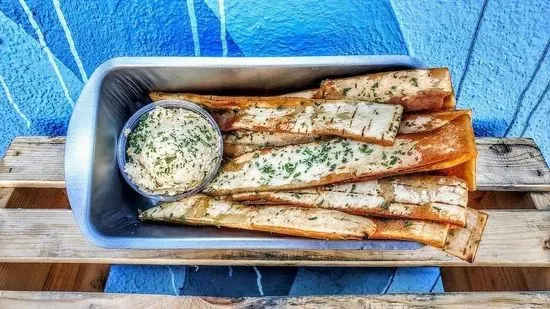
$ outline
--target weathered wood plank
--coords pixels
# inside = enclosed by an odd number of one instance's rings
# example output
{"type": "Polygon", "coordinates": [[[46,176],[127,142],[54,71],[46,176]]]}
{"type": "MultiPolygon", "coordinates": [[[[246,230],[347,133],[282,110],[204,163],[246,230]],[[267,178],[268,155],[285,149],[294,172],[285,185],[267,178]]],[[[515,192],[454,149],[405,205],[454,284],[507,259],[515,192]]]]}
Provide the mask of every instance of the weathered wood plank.
{"type": "MultiPolygon", "coordinates": [[[[531,139],[515,138],[508,139],[480,138],[476,140],[479,153],[477,167],[477,190],[550,191],[550,171],[538,148],[531,139]]],[[[17,137],[13,141],[0,164],[0,187],[47,187],[64,188],[64,138],[32,137],[17,137]]]]}
{"type": "Polygon", "coordinates": [[[141,294],[120,294],[98,293],[28,292],[0,291],[0,307],[5,308],[105,308],[216,308],[356,308],[423,308],[427,307],[452,308],[547,308],[550,301],[550,292],[511,292],[477,293],[415,294],[395,294],[351,296],[318,296],[296,297],[275,297],[241,298],[237,299],[190,296],[149,295],[141,294]]]}
{"type": "Polygon", "coordinates": [[[501,139],[495,138],[477,138],[476,143],[478,152],[477,163],[477,182],[478,190],[483,191],[499,191],[503,190],[518,191],[550,191],[550,172],[546,163],[539,149],[532,139],[520,138],[501,139]]]}
{"type": "Polygon", "coordinates": [[[0,208],[5,208],[14,190],[14,188],[0,188],[0,208]]]}
{"type": "MultiPolygon", "coordinates": [[[[103,264],[59,264],[41,263],[37,264],[33,263],[28,264],[16,263],[0,263],[0,290],[26,290],[59,291],[103,291],[103,289],[109,269],[109,265],[103,264]]],[[[55,208],[68,209],[69,206],[65,190],[52,188],[16,188],[11,189],[13,192],[6,203],[5,208],[55,208]]]]}
{"type": "MultiPolygon", "coordinates": [[[[514,267],[443,267],[441,270],[441,275],[444,287],[446,292],[483,291],[531,291],[550,290],[550,268],[524,267],[526,268],[514,267]]],[[[502,192],[473,192],[469,194],[471,198],[467,207],[487,209],[536,209],[538,205],[534,203],[530,196],[536,193],[500,191],[502,192]]],[[[550,195],[550,193],[545,192],[540,194],[550,195]]]]}
{"type": "Polygon", "coordinates": [[[530,191],[529,196],[531,203],[533,203],[537,209],[541,209],[550,210],[550,192],[531,192],[530,191]]]}
{"type": "Polygon", "coordinates": [[[203,265],[254,265],[311,266],[417,266],[428,265],[451,266],[511,266],[546,267],[550,266],[550,211],[530,210],[497,210],[489,211],[489,220],[474,263],[470,264],[428,246],[414,251],[348,250],[162,250],[105,249],[96,247],[83,238],[70,211],[66,210],[18,209],[0,209],[0,262],[71,263],[168,264],[203,265]]]}
{"type": "Polygon", "coordinates": [[[0,187],[41,187],[64,188],[64,157],[65,137],[59,137],[53,138],[45,137],[17,137],[13,141],[6,152],[4,157],[0,162],[0,187]]]}

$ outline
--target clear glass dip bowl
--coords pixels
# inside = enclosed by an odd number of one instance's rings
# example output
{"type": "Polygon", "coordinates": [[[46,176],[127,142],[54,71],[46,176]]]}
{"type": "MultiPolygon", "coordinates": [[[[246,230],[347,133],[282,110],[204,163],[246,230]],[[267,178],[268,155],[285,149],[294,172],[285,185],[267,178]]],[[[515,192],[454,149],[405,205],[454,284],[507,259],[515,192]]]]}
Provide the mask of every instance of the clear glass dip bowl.
{"type": "Polygon", "coordinates": [[[166,202],[175,201],[187,196],[194,194],[200,191],[211,182],[216,175],[221,164],[223,152],[223,141],[221,132],[218,125],[210,114],[206,110],[195,104],[187,101],[179,100],[162,100],[147,105],[137,111],[127,120],[120,133],[117,145],[117,164],[120,172],[125,180],[131,188],[141,195],[155,202],[166,202]],[[132,132],[141,119],[158,107],[184,109],[201,115],[212,127],[215,134],[219,136],[218,154],[219,158],[212,168],[210,172],[204,180],[196,186],[186,191],[174,195],[156,194],[142,190],[132,181],[125,171],[125,167],[127,160],[127,148],[128,136],[127,132],[132,132]]]}

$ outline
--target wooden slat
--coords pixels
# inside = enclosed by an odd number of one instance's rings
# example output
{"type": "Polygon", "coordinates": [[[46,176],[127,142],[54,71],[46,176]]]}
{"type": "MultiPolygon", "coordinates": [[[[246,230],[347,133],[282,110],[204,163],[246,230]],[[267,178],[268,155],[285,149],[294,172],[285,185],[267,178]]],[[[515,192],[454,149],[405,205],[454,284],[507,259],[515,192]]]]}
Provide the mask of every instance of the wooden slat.
{"type": "Polygon", "coordinates": [[[532,139],[520,138],[503,139],[491,138],[477,138],[476,143],[478,152],[477,163],[477,172],[476,179],[478,190],[483,191],[495,190],[499,191],[503,190],[518,191],[550,191],[550,171],[539,149],[532,139]]]}
{"type": "MultiPolygon", "coordinates": [[[[445,291],[450,292],[481,291],[531,291],[550,290],[550,268],[524,267],[443,267],[441,270],[441,276],[445,291]]],[[[488,209],[540,209],[541,204],[534,203],[530,195],[535,193],[502,191],[500,192],[471,192],[468,207],[488,209]]],[[[545,192],[539,194],[550,195],[550,193],[545,192]]]]}
{"type": "Polygon", "coordinates": [[[12,194],[15,189],[13,188],[0,188],[0,208],[5,208],[12,194]]]}
{"type": "MultiPolygon", "coordinates": [[[[36,264],[32,263],[28,264],[16,263],[0,263],[0,290],[24,290],[59,291],[103,291],[109,268],[109,264],[56,264],[44,263],[36,264]]],[[[48,208],[69,209],[69,206],[65,190],[53,188],[16,188],[9,190],[13,191],[4,206],[7,208],[48,208]]]]}
{"type": "Polygon", "coordinates": [[[375,250],[219,250],[146,250],[106,249],[95,247],[83,238],[70,211],[66,210],[19,209],[0,209],[0,262],[39,262],[149,264],[223,265],[339,266],[417,266],[428,265],[451,266],[513,266],[545,267],[550,266],[550,211],[530,210],[497,210],[489,211],[489,220],[475,262],[470,264],[428,246],[414,251],[404,250],[383,251],[375,250]]]}
{"type": "Polygon", "coordinates": [[[199,309],[214,308],[354,308],[423,308],[427,307],[452,308],[547,308],[550,301],[550,292],[509,292],[487,293],[456,293],[434,294],[397,294],[350,296],[319,296],[297,297],[266,297],[233,299],[223,298],[212,298],[193,296],[178,296],[134,294],[82,293],[60,293],[0,291],[0,308],[55,308],[60,309],[71,308],[195,308],[199,309]]]}
{"type": "Polygon", "coordinates": [[[37,187],[64,188],[64,157],[65,137],[59,137],[53,138],[45,137],[17,137],[13,141],[6,152],[4,157],[0,162],[0,187],[37,187]]]}
{"type": "MultiPolygon", "coordinates": [[[[477,168],[477,182],[478,190],[544,191],[550,191],[550,171],[535,143],[531,139],[515,138],[508,139],[480,138],[476,140],[479,153],[477,168]]],[[[17,137],[13,141],[0,164],[0,187],[47,187],[64,188],[64,170],[63,165],[64,155],[64,138],[31,137],[17,137]]]]}

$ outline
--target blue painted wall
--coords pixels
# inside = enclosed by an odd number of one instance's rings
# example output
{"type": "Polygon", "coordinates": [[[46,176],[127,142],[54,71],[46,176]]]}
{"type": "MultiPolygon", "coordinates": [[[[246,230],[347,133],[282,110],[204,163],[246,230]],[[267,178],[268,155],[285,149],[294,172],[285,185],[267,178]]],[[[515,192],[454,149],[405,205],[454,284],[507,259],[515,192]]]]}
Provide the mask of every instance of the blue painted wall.
{"type": "Polygon", "coordinates": [[[322,4],[314,0],[292,1],[284,5],[274,1],[203,0],[159,1],[145,1],[2,0],[0,6],[0,114],[0,152],[4,151],[11,139],[17,135],[39,134],[54,135],[64,134],[74,104],[86,79],[103,61],[116,56],[178,55],[183,56],[254,56],[309,55],[406,54],[414,56],[431,66],[450,66],[460,107],[474,108],[476,134],[487,136],[532,136],[543,149],[546,158],[550,160],[550,96],[548,90],[550,83],[550,18],[550,2],[491,0],[436,1],[358,0],[326,1],[322,4]]]}

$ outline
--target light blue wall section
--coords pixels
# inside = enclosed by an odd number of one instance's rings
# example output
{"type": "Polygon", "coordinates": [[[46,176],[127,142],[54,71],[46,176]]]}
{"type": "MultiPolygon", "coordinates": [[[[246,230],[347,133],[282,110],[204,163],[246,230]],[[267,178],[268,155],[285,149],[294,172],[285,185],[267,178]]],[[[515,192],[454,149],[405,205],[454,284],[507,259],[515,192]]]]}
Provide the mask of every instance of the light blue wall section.
{"type": "Polygon", "coordinates": [[[0,153],[4,150],[13,136],[21,134],[63,134],[71,111],[71,101],[75,101],[84,82],[94,69],[107,59],[118,56],[176,55],[231,56],[410,54],[430,65],[450,67],[459,99],[459,107],[474,108],[476,134],[491,136],[533,136],[549,160],[550,155],[548,86],[550,82],[550,56],[548,51],[550,43],[550,2],[490,0],[436,1],[421,0],[412,2],[399,0],[287,1],[284,5],[276,1],[198,0],[171,1],[167,0],[152,1],[2,0],[0,4],[0,72],[14,103],[10,101],[0,86],[0,110],[3,116],[0,122],[0,153]],[[16,104],[31,124],[30,129],[12,104],[16,104]],[[40,43],[38,31],[43,33],[44,44],[40,43]]]}
{"type": "MultiPolygon", "coordinates": [[[[363,1],[359,0],[333,1],[296,0],[283,3],[276,1],[226,1],[224,6],[225,10],[226,27],[233,38],[246,56],[317,55],[347,55],[370,54],[407,54],[406,47],[399,33],[399,26],[394,18],[390,3],[386,0],[363,1]]],[[[213,0],[205,1],[213,10],[217,10],[219,1],[213,0]]]]}
{"type": "Polygon", "coordinates": [[[434,1],[424,0],[411,2],[393,0],[393,5],[411,54],[431,66],[446,66],[450,67],[457,95],[459,107],[474,109],[474,126],[478,136],[518,136],[533,137],[542,149],[548,161],[550,158],[550,140],[549,136],[550,124],[548,86],[550,82],[550,55],[548,51],[550,43],[550,2],[492,0],[480,1],[434,1]]]}
{"type": "Polygon", "coordinates": [[[38,42],[20,26],[0,12],[0,115],[0,147],[4,148],[14,136],[21,135],[43,134],[48,135],[61,135],[65,134],[67,122],[73,109],[69,99],[76,101],[83,83],[54,56],[49,60],[38,42]],[[67,89],[68,96],[66,96],[64,90],[61,86],[60,79],[64,81],[67,89]],[[54,65],[59,69],[59,77],[53,69],[54,65]]]}

